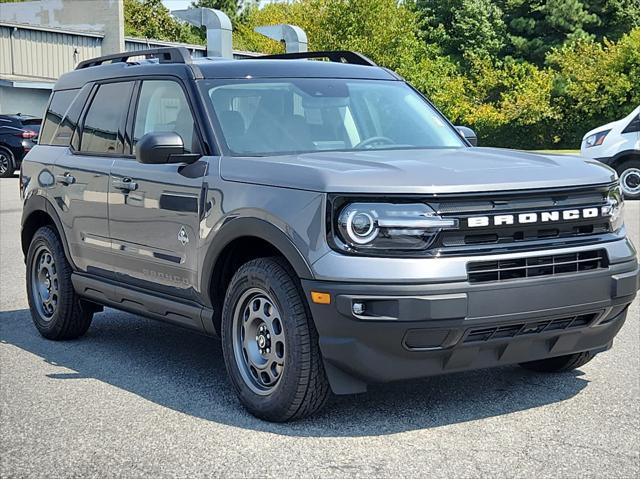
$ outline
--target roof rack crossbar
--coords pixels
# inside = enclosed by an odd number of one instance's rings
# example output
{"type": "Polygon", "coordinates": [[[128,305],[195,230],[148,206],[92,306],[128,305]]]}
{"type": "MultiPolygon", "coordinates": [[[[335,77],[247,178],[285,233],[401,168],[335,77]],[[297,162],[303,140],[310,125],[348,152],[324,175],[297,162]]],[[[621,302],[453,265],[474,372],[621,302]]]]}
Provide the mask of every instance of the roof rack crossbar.
{"type": "Polygon", "coordinates": [[[157,58],[160,63],[173,63],[192,64],[192,59],[189,50],[183,47],[163,47],[158,48],[127,52],[108,55],[82,61],[77,65],[76,70],[101,65],[106,62],[114,63],[125,62],[130,58],[134,57],[157,58]]]}
{"type": "Polygon", "coordinates": [[[339,51],[326,51],[304,52],[287,53],[283,54],[266,55],[255,57],[255,59],[301,59],[326,58],[332,62],[371,66],[377,66],[377,64],[365,56],[357,52],[344,50],[339,51]]]}

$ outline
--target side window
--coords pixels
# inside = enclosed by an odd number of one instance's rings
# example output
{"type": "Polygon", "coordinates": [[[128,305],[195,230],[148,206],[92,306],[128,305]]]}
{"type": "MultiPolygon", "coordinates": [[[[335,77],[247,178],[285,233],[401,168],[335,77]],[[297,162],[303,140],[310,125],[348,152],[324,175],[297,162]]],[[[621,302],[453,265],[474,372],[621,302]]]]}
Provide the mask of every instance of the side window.
{"type": "Polygon", "coordinates": [[[119,131],[128,107],[133,82],[120,82],[100,85],[93,99],[85,117],[79,149],[83,152],[109,154],[123,153],[123,146],[119,131]]]}
{"type": "Polygon", "coordinates": [[[69,107],[62,121],[55,132],[51,142],[52,145],[63,146],[67,146],[71,145],[74,149],[78,149],[79,139],[76,130],[83,108],[91,91],[91,85],[86,84],[79,92],[69,107]]]}
{"type": "Polygon", "coordinates": [[[134,147],[141,137],[150,132],[163,132],[174,131],[182,137],[186,152],[194,152],[194,120],[188,102],[182,89],[178,83],[168,80],[147,80],[142,82],[137,109],[133,138],[134,147]]]}
{"type": "Polygon", "coordinates": [[[76,88],[73,90],[54,91],[43,123],[42,133],[41,131],[39,142],[46,145],[54,144],[54,136],[67,111],[78,91],[76,88]]]}

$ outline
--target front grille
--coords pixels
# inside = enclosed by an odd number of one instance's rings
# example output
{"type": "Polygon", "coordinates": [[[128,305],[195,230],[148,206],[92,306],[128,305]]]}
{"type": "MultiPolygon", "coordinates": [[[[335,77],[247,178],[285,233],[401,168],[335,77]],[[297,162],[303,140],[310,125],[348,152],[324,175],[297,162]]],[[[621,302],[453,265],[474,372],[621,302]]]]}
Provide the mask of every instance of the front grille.
{"type": "Polygon", "coordinates": [[[499,339],[505,339],[528,335],[540,334],[544,332],[559,331],[585,327],[589,325],[598,317],[599,313],[589,313],[575,316],[570,316],[554,319],[512,324],[501,326],[489,327],[473,329],[468,332],[463,341],[464,343],[483,342],[499,339]]]}
{"type": "Polygon", "coordinates": [[[477,197],[443,198],[438,201],[428,201],[439,215],[445,218],[457,218],[460,223],[459,229],[443,231],[439,235],[433,247],[445,254],[473,250],[480,247],[507,247],[512,249],[526,248],[527,243],[537,241],[564,242],[583,239],[590,236],[607,234],[611,232],[609,221],[606,217],[583,218],[557,221],[482,227],[469,227],[467,221],[469,217],[504,215],[517,215],[521,213],[539,213],[572,209],[599,208],[605,205],[609,187],[603,186],[584,190],[535,191],[524,193],[504,193],[477,197]]]}
{"type": "Polygon", "coordinates": [[[469,262],[467,266],[468,282],[477,283],[501,281],[556,275],[570,273],[585,272],[608,267],[606,249],[596,250],[521,258],[486,261],[469,262]]]}

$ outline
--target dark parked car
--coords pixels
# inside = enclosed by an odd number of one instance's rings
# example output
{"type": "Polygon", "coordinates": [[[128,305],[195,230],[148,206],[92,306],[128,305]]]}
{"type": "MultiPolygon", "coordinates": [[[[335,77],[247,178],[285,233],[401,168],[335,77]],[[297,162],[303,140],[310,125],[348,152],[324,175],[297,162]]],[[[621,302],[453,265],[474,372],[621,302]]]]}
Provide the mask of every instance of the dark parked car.
{"type": "Polygon", "coordinates": [[[18,113],[14,115],[0,115],[0,177],[9,177],[19,168],[23,158],[37,143],[42,119],[18,113]]]}

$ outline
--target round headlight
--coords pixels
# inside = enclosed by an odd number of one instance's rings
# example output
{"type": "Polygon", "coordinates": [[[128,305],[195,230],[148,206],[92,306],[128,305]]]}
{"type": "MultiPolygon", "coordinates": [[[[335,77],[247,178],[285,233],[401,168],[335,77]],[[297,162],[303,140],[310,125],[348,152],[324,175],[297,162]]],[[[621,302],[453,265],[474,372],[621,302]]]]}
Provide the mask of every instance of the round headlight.
{"type": "Polygon", "coordinates": [[[376,224],[376,221],[370,212],[347,208],[342,214],[339,219],[341,225],[347,233],[347,238],[351,243],[362,245],[369,243],[375,239],[379,231],[376,224]]]}
{"type": "Polygon", "coordinates": [[[368,252],[377,251],[384,255],[392,252],[426,250],[434,241],[440,230],[458,228],[458,220],[451,218],[443,218],[436,214],[435,210],[426,204],[422,203],[401,203],[353,202],[343,207],[337,217],[337,235],[334,236],[340,249],[352,252],[368,252]]]}

